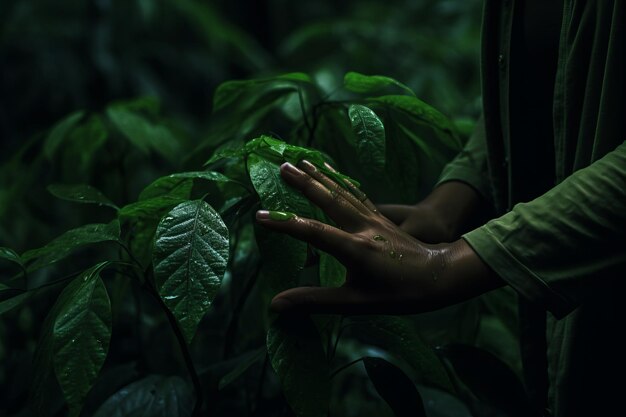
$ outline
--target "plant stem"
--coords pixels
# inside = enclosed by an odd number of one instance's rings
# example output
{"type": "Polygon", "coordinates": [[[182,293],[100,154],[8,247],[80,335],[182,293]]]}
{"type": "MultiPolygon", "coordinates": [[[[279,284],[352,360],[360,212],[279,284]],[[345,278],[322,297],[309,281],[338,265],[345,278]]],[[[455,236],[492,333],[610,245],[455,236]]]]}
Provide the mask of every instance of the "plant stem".
{"type": "Polygon", "coordinates": [[[166,315],[166,316],[179,345],[189,374],[196,393],[196,402],[193,409],[192,416],[196,417],[200,415],[201,408],[203,403],[203,395],[202,386],[193,362],[189,348],[183,334],[179,327],[175,317],[159,295],[151,280],[146,279],[146,287],[148,291],[157,301],[159,305],[166,315]]]}

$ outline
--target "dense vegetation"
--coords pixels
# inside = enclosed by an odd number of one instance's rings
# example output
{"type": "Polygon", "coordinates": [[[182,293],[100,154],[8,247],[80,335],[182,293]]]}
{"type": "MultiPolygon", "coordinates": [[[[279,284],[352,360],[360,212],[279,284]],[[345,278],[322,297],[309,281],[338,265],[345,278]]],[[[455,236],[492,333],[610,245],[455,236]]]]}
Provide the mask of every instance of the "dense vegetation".
{"type": "Polygon", "coordinates": [[[328,222],[323,213],[279,179],[279,164],[307,159],[340,183],[347,180],[360,187],[374,202],[414,203],[430,189],[443,165],[463,146],[479,113],[477,60],[480,4],[465,1],[357,2],[294,4],[282,0],[253,2],[145,1],[58,2],[30,0],[0,4],[2,77],[1,115],[3,142],[0,191],[0,415],[166,416],[212,415],[221,416],[385,416],[525,416],[525,397],[521,386],[514,296],[503,290],[441,311],[415,316],[345,316],[275,317],[266,308],[275,293],[299,285],[341,286],[346,271],[332,256],[257,226],[253,219],[258,208],[293,212],[328,222]]]}

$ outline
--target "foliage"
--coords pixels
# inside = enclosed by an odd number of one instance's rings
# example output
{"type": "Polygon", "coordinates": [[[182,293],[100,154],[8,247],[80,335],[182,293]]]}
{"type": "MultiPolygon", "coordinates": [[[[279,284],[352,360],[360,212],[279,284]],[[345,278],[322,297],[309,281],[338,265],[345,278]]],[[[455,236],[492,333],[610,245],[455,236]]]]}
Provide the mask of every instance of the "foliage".
{"type": "MultiPolygon", "coordinates": [[[[519,359],[511,347],[516,338],[509,293],[498,293],[457,307],[417,317],[274,317],[266,311],[270,300],[279,291],[299,285],[338,286],[345,280],[345,269],[336,259],[289,237],[256,227],[253,213],[260,208],[293,212],[329,223],[324,214],[280,179],[279,164],[307,159],[340,184],[351,181],[377,202],[413,203],[431,187],[443,164],[457,153],[469,132],[466,116],[477,116],[471,100],[461,105],[459,77],[438,85],[444,93],[434,94],[433,80],[441,76],[443,61],[464,62],[476,47],[460,43],[452,59],[444,41],[464,37],[431,24],[431,33],[419,35],[405,24],[403,8],[346,4],[345,17],[306,22],[299,11],[294,21],[271,30],[285,35],[270,55],[253,37],[223,17],[227,1],[215,7],[198,1],[66,3],[63,13],[55,13],[51,2],[28,0],[21,5],[1,4],[4,40],[24,39],[2,50],[8,56],[29,47],[41,51],[36,30],[50,36],[58,54],[66,56],[47,78],[33,78],[32,93],[58,87],[58,99],[41,102],[49,118],[33,128],[15,128],[23,142],[0,166],[0,356],[0,415],[169,415],[390,415],[416,411],[428,415],[458,415],[445,405],[458,398],[476,415],[514,415],[489,395],[510,387],[518,394],[519,359]],[[402,61],[389,76],[378,75],[388,66],[391,43],[405,49],[406,54],[434,55],[408,76],[409,63],[402,61]],[[462,366],[468,360],[507,375],[507,386],[476,386],[472,368],[462,366]],[[72,16],[85,16],[102,26],[81,44],[73,38],[72,16]],[[190,96],[185,74],[214,92],[212,100],[190,96]],[[103,78],[106,82],[103,97],[71,98],[103,78]],[[458,343],[494,351],[505,363],[480,353],[464,357],[458,343]],[[381,37],[368,20],[381,15],[388,19],[381,37]],[[91,47],[94,58],[82,68],[71,66],[91,47]],[[407,402],[380,382],[390,375],[407,402]],[[367,59],[345,62],[342,54],[362,55],[367,50],[367,59]],[[182,44],[183,74],[173,63],[182,44]],[[114,55],[106,42],[127,47],[114,55]],[[452,345],[437,356],[433,346],[452,345]],[[329,51],[338,36],[347,42],[329,51]],[[406,39],[428,37],[428,45],[406,39]],[[237,80],[226,80],[236,73],[250,75],[237,80]],[[278,67],[308,72],[269,71],[278,67]],[[435,102],[442,112],[424,101],[435,102]]],[[[429,1],[406,6],[416,16],[428,11],[435,22],[470,12],[464,1],[453,10],[429,1]]],[[[19,82],[22,64],[49,66],[51,57],[40,51],[10,72],[19,82]]],[[[25,100],[14,121],[35,113],[35,105],[25,100]]],[[[273,1],[271,10],[294,7],[286,1],[273,1]]]]}

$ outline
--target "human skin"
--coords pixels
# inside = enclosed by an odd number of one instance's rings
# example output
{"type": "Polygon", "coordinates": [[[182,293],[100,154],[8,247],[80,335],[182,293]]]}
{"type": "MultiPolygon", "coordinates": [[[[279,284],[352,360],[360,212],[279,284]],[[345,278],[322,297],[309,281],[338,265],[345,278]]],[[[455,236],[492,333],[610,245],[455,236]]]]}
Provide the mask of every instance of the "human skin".
{"type": "Polygon", "coordinates": [[[297,216],[281,216],[264,210],[258,211],[256,217],[259,224],[275,231],[289,234],[335,256],[347,269],[346,283],[337,288],[302,287],[290,289],[275,296],[270,307],[275,312],[327,313],[344,314],[411,314],[434,310],[463,301],[504,285],[503,281],[482,261],[465,241],[460,239],[447,243],[431,244],[417,240],[386,217],[366,198],[358,198],[326,176],[305,160],[297,166],[285,162],[281,167],[281,175],[286,182],[301,192],[328,215],[338,227],[297,216]]]}

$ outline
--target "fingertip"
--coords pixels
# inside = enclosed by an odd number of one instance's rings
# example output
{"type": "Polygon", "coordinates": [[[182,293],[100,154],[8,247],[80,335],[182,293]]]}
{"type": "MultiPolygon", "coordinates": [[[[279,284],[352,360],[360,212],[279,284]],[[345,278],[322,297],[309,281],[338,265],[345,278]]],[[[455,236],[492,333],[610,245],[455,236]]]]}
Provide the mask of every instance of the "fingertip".
{"type": "Polygon", "coordinates": [[[272,301],[269,308],[271,312],[277,313],[279,314],[287,312],[293,310],[295,304],[291,301],[283,297],[275,297],[272,301]]]}

